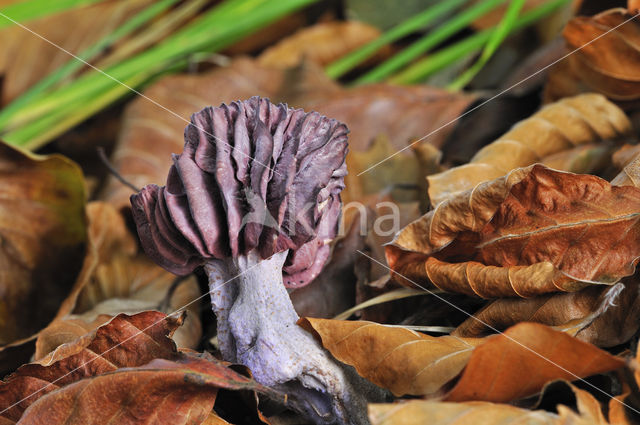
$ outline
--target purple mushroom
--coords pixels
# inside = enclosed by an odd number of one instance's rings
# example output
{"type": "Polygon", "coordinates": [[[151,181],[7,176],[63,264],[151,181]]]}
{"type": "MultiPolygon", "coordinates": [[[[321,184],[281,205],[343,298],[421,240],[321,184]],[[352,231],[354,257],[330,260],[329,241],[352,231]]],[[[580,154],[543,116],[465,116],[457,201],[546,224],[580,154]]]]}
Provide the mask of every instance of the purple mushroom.
{"type": "Polygon", "coordinates": [[[365,402],[353,389],[352,374],[339,364],[305,331],[296,324],[298,318],[286,289],[305,285],[318,275],[330,253],[329,243],[336,235],[341,206],[340,194],[346,173],[347,129],[345,125],[314,112],[307,113],[255,97],[248,100],[204,109],[193,115],[186,129],[183,153],[174,157],[165,188],[150,184],[131,197],[134,218],[143,247],[149,256],[166,269],[177,274],[187,274],[202,265],[209,279],[212,308],[217,317],[219,346],[225,360],[249,366],[257,382],[283,390],[297,401],[303,412],[316,423],[366,423],[365,402]]]}

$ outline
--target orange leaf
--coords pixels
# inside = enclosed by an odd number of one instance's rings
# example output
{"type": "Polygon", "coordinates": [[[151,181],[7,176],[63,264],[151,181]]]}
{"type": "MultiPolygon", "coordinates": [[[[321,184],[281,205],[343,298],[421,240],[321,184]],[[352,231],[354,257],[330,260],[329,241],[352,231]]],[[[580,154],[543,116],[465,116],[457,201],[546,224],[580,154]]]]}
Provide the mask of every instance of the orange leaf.
{"type": "Polygon", "coordinates": [[[474,348],[485,340],[476,338],[461,338],[449,336],[433,337],[399,327],[392,327],[364,321],[345,321],[322,319],[302,318],[299,325],[318,336],[325,348],[340,361],[354,366],[360,375],[400,396],[405,394],[420,395],[435,394],[445,384],[458,375],[467,362],[474,348]]]}
{"type": "Polygon", "coordinates": [[[546,383],[558,379],[573,380],[617,369],[625,365],[625,361],[578,339],[540,324],[530,323],[521,323],[510,328],[503,334],[488,337],[485,343],[476,348],[455,387],[444,398],[448,401],[460,401],[477,400],[497,402],[506,402],[526,397],[539,392],[546,383]]]}
{"type": "Polygon", "coordinates": [[[403,229],[386,249],[387,260],[397,280],[409,286],[414,282],[422,285],[432,283],[440,289],[484,297],[528,297],[550,292],[578,290],[592,284],[611,284],[633,273],[640,254],[640,189],[629,186],[613,186],[598,177],[561,172],[538,165],[514,170],[504,177],[485,183],[439,204],[436,208],[403,229]]]}
{"type": "Polygon", "coordinates": [[[492,143],[479,150],[468,163],[428,177],[429,187],[429,195],[432,205],[436,205],[446,199],[462,192],[473,188],[480,183],[503,176],[515,168],[523,167],[542,161],[544,157],[585,144],[618,137],[630,133],[631,127],[629,120],[621,110],[601,95],[593,94],[585,94],[571,98],[567,98],[546,106],[529,118],[517,124],[509,131],[492,143]]]}

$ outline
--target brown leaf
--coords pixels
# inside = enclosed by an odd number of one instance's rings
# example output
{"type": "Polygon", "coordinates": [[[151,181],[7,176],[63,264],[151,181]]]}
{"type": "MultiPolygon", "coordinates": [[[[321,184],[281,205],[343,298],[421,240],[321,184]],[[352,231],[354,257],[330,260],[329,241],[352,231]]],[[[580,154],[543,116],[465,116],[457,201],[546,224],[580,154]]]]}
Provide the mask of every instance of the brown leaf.
{"type": "Polygon", "coordinates": [[[45,157],[24,153],[0,142],[0,179],[2,183],[0,207],[0,238],[2,242],[0,259],[0,346],[31,335],[50,321],[63,298],[69,290],[81,263],[86,235],[84,211],[85,194],[82,172],[76,164],[64,157],[57,155],[45,157]]]}
{"type": "MultiPolygon", "coordinates": [[[[59,310],[55,320],[39,334],[36,344],[36,359],[41,358],[62,343],[69,342],[101,325],[117,314],[122,313],[132,314],[147,310],[164,310],[167,314],[200,297],[198,285],[193,276],[180,284],[173,293],[168,293],[177,277],[152,263],[143,253],[139,253],[136,242],[126,227],[123,217],[110,205],[102,202],[93,202],[88,205],[87,214],[89,221],[89,246],[82,270],[70,294],[65,300],[59,310]],[[168,296],[167,303],[163,303],[168,296]]],[[[199,316],[200,303],[194,302],[187,309],[188,313],[185,325],[179,328],[174,337],[179,346],[194,348],[200,342],[201,328],[199,316]]]]}
{"type": "Polygon", "coordinates": [[[590,143],[556,153],[542,158],[540,162],[550,168],[582,174],[597,174],[597,171],[602,170],[610,164],[612,155],[612,146],[603,143],[595,144],[590,143]]]}
{"type": "Polygon", "coordinates": [[[581,340],[602,347],[612,347],[628,341],[638,329],[640,316],[640,287],[637,280],[628,279],[611,287],[589,287],[577,292],[545,295],[528,299],[506,298],[493,301],[460,325],[452,334],[463,337],[481,337],[496,330],[501,331],[520,322],[535,322],[545,324],[567,332],[581,340]]]}
{"type": "Polygon", "coordinates": [[[322,92],[312,92],[305,96],[297,98],[298,104],[308,110],[314,110],[346,123],[350,130],[349,141],[351,150],[366,150],[377,136],[385,134],[396,151],[406,147],[411,140],[424,137],[433,132],[424,142],[439,148],[454,127],[450,125],[439,129],[460,115],[476,97],[475,95],[456,93],[428,86],[396,86],[388,84],[374,84],[356,87],[327,95],[322,92]]]}
{"type": "Polygon", "coordinates": [[[298,65],[303,59],[311,61],[323,67],[353,51],[380,36],[380,31],[375,27],[359,21],[333,21],[316,24],[310,27],[304,27],[292,35],[265,50],[258,58],[258,64],[269,67],[286,68],[298,65]]]}
{"type": "Polygon", "coordinates": [[[631,125],[628,119],[620,109],[601,95],[586,94],[572,98],[568,98],[544,107],[531,117],[517,124],[497,140],[478,151],[469,163],[428,177],[429,187],[429,195],[432,205],[436,205],[444,200],[461,192],[470,189],[483,182],[503,176],[513,169],[530,165],[541,161],[544,157],[588,143],[619,137],[630,133],[631,125]]]}
{"type": "Polygon", "coordinates": [[[591,17],[587,16],[578,16],[569,21],[564,30],[563,35],[569,49],[576,52],[568,57],[564,66],[554,69],[549,78],[549,85],[546,89],[546,97],[552,99],[572,95],[584,90],[596,91],[616,100],[632,100],[640,98],[640,49],[640,21],[636,18],[626,22],[633,16],[626,9],[618,8],[606,11],[591,17]]]}
{"type": "Polygon", "coordinates": [[[30,29],[42,37],[38,37],[21,27],[14,25],[0,31],[0,44],[4,47],[0,53],[0,72],[3,76],[2,91],[2,105],[5,105],[38,81],[71,59],[68,53],[60,49],[59,46],[76,55],[110,33],[131,16],[153,2],[152,0],[130,0],[126,2],[111,0],[75,8],[24,24],[30,29]]]}
{"type": "Polygon", "coordinates": [[[403,403],[385,404],[369,404],[369,415],[372,425],[421,425],[427,423],[431,425],[473,425],[477,424],[490,425],[498,425],[512,423],[525,423],[529,425],[559,425],[563,424],[586,425],[593,425],[598,424],[587,417],[580,416],[564,406],[558,406],[559,415],[549,412],[538,410],[533,411],[519,408],[509,405],[484,402],[474,402],[458,403],[431,401],[414,400],[403,403]]]}
{"type": "Polygon", "coordinates": [[[123,314],[115,317],[111,321],[92,332],[72,342],[64,344],[39,361],[22,366],[0,384],[0,406],[2,410],[10,408],[0,416],[15,421],[19,419],[27,407],[43,395],[84,378],[114,371],[119,368],[141,366],[156,358],[175,359],[178,355],[174,343],[169,337],[182,322],[182,319],[176,319],[158,312],[145,312],[130,316],[123,314]]]}
{"type": "Polygon", "coordinates": [[[40,398],[25,411],[19,423],[46,424],[56,423],[83,424],[125,423],[174,424],[198,424],[207,419],[215,401],[215,397],[219,388],[239,390],[244,389],[270,391],[252,380],[233,371],[220,363],[204,360],[189,356],[184,356],[178,361],[156,359],[141,367],[120,369],[114,372],[80,380],[40,398]]]}
{"type": "Polygon", "coordinates": [[[536,323],[521,323],[508,329],[504,333],[486,338],[486,341],[475,349],[459,380],[451,391],[444,398],[448,401],[462,401],[477,400],[497,402],[506,402],[526,397],[538,393],[546,383],[558,379],[573,380],[617,369],[625,364],[624,359],[613,356],[608,353],[564,333],[536,323]]]}
{"type": "Polygon", "coordinates": [[[432,283],[440,289],[488,298],[497,297],[529,297],[550,292],[575,291],[595,283],[611,284],[633,273],[640,254],[640,189],[629,186],[613,186],[598,177],[561,172],[537,165],[514,170],[506,176],[479,185],[475,188],[438,204],[436,208],[403,229],[386,249],[387,261],[399,282],[412,287],[411,281],[421,285],[432,283]]]}
{"type": "Polygon", "coordinates": [[[468,361],[475,346],[482,343],[482,339],[471,339],[448,336],[432,337],[399,327],[392,327],[364,321],[349,321],[303,318],[298,324],[308,331],[317,335],[326,349],[341,362],[354,366],[359,374],[374,383],[390,390],[397,396],[406,394],[421,395],[435,394],[442,386],[458,375],[468,361]]]}

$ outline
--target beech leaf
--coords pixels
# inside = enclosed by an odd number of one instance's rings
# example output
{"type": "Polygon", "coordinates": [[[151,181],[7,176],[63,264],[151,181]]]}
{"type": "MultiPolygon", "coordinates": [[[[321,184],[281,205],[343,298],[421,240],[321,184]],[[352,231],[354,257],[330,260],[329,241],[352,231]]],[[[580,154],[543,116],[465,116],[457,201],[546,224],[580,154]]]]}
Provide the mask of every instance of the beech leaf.
{"type": "Polygon", "coordinates": [[[0,346],[8,344],[18,339],[28,337],[39,330],[52,319],[59,304],[69,290],[80,267],[86,238],[84,203],[85,194],[83,176],[79,166],[72,161],[60,155],[40,156],[26,153],[0,142],[0,238],[2,242],[0,256],[0,346]]]}
{"type": "Polygon", "coordinates": [[[517,124],[509,131],[492,143],[479,150],[468,163],[428,177],[429,187],[429,195],[432,205],[436,205],[446,199],[474,187],[480,183],[503,176],[515,168],[524,167],[541,161],[544,157],[588,143],[621,137],[631,132],[631,123],[622,111],[603,96],[596,94],[585,94],[570,98],[566,98],[546,106],[529,118],[517,124]]]}
{"type": "Polygon", "coordinates": [[[502,334],[487,337],[485,343],[475,349],[459,380],[444,399],[448,401],[465,401],[476,400],[496,402],[506,402],[530,396],[539,392],[546,383],[558,379],[573,380],[621,368],[625,363],[624,359],[617,357],[564,333],[540,324],[523,322],[508,329],[502,334]]]}
{"type": "Polygon", "coordinates": [[[340,361],[354,366],[360,375],[381,386],[387,388],[398,396],[407,394],[418,395],[425,395],[437,393],[442,386],[458,375],[468,361],[475,346],[484,342],[479,338],[460,338],[452,336],[433,337],[399,327],[392,327],[365,321],[345,321],[309,318],[302,318],[299,325],[318,336],[325,348],[340,361]]]}
{"type": "MultiPolygon", "coordinates": [[[[91,202],[87,207],[89,240],[87,253],[80,273],[72,290],[60,307],[54,321],[39,333],[36,345],[36,359],[41,358],[62,343],[69,342],[101,325],[119,313],[132,314],[147,310],[165,310],[168,314],[200,297],[200,290],[193,276],[187,278],[170,293],[176,277],[149,260],[144,253],[140,252],[133,236],[127,228],[123,217],[111,205],[101,202],[91,202]]],[[[200,303],[194,302],[187,307],[188,315],[184,325],[177,330],[174,339],[179,346],[194,348],[199,342],[201,335],[201,326],[199,316],[200,303]]]]}
{"type": "Polygon", "coordinates": [[[514,170],[505,176],[482,184],[473,189],[438,204],[436,208],[404,228],[386,248],[387,261],[396,279],[407,286],[432,284],[443,290],[488,298],[499,297],[528,297],[558,291],[572,292],[594,284],[613,284],[622,278],[633,274],[640,252],[640,189],[629,186],[614,186],[596,176],[575,174],[549,169],[540,164],[514,170]]]}
{"type": "Polygon", "coordinates": [[[620,101],[636,100],[640,97],[640,22],[637,17],[631,19],[635,13],[621,8],[614,8],[593,16],[576,16],[568,22],[563,31],[563,35],[568,49],[576,53],[569,56],[563,66],[551,71],[545,93],[546,97],[552,99],[568,96],[587,90],[599,92],[612,99],[620,101]]]}
{"type": "Polygon", "coordinates": [[[380,31],[375,27],[362,22],[350,20],[346,21],[323,22],[302,29],[265,50],[258,58],[259,65],[281,68],[286,68],[298,65],[303,59],[311,61],[320,66],[324,66],[344,56],[350,52],[379,37],[380,31]]]}

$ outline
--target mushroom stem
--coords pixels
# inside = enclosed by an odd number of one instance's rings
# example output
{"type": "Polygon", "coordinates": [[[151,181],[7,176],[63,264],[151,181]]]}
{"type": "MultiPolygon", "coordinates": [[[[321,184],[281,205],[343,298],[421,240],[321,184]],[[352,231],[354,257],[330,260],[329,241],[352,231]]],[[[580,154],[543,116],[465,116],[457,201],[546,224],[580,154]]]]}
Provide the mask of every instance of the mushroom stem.
{"type": "Polygon", "coordinates": [[[210,260],[204,265],[209,281],[212,306],[218,321],[218,338],[220,349],[225,360],[243,364],[249,367],[256,381],[262,384],[283,390],[308,417],[318,424],[359,424],[368,423],[366,416],[366,401],[354,391],[342,366],[335,362],[310,334],[297,325],[298,316],[294,309],[283,283],[282,268],[288,251],[278,253],[263,261],[254,250],[248,254],[227,260],[210,260]]]}

